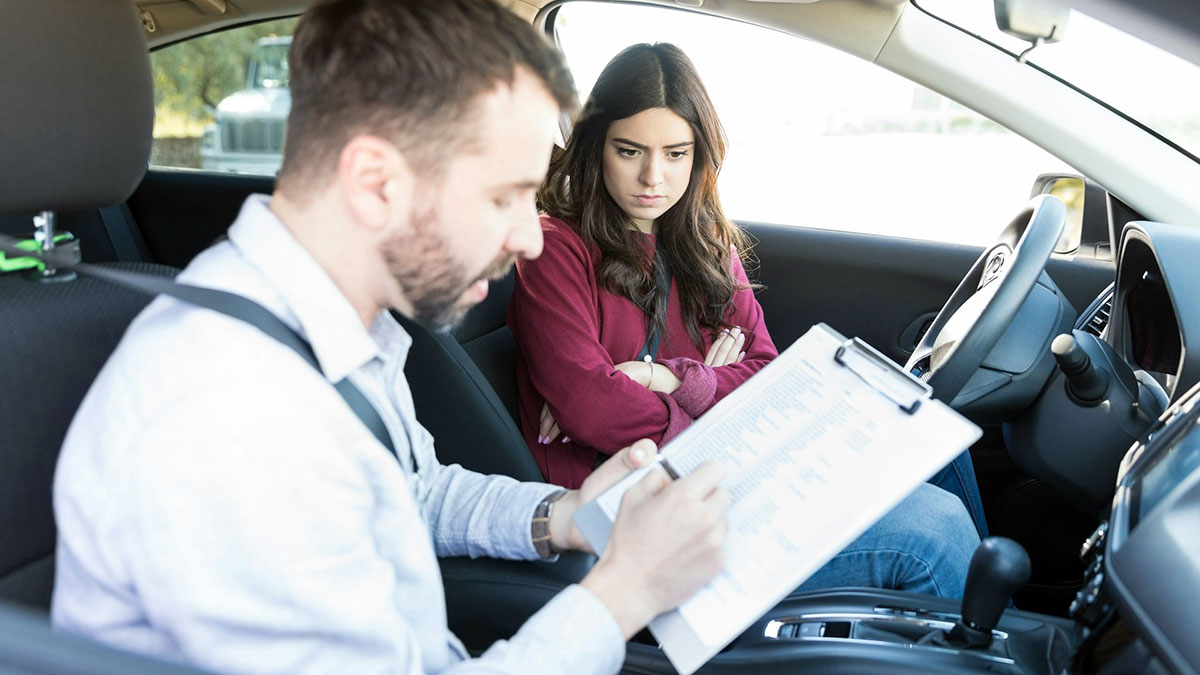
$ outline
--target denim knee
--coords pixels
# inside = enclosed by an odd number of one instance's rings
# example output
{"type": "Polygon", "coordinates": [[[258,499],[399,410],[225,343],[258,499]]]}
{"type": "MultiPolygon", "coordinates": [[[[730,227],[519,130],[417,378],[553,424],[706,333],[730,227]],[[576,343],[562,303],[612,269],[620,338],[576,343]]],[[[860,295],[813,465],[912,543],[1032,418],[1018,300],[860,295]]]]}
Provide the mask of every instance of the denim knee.
{"type": "Polygon", "coordinates": [[[970,559],[979,541],[973,522],[957,497],[933,485],[923,484],[814,574],[796,592],[804,592],[833,587],[860,586],[897,590],[953,598],[961,598],[970,559]]]}
{"type": "Polygon", "coordinates": [[[971,557],[981,541],[974,522],[960,499],[956,496],[933,485],[926,484],[919,487],[905,504],[920,515],[925,525],[912,528],[908,533],[911,538],[908,551],[928,565],[929,583],[936,587],[936,594],[943,597],[961,598],[971,557]]]}

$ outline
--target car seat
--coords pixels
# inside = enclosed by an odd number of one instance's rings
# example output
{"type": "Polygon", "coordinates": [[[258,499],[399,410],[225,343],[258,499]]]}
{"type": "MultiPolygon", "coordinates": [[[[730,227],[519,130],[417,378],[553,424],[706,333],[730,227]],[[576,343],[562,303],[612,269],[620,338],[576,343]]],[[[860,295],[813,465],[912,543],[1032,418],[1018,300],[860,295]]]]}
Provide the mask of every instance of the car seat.
{"type": "MultiPolygon", "coordinates": [[[[0,81],[6,83],[0,106],[5,141],[0,147],[0,217],[16,218],[30,213],[93,210],[124,202],[145,172],[151,139],[153,100],[145,42],[133,5],[125,0],[97,0],[84,3],[50,0],[30,3],[5,3],[0,11],[0,81]]],[[[52,585],[55,538],[51,493],[54,467],[65,432],[83,396],[133,317],[150,298],[95,280],[63,274],[35,278],[25,271],[0,275],[0,467],[0,599],[48,608],[52,585]]],[[[149,264],[127,263],[118,266],[167,275],[174,270],[149,264]]]]}
{"type": "Polygon", "coordinates": [[[443,464],[457,463],[483,473],[508,475],[521,480],[542,481],[542,476],[517,426],[517,390],[515,369],[519,349],[505,321],[506,310],[515,284],[515,271],[510,271],[506,277],[490,286],[487,298],[471,310],[450,333],[436,333],[397,314],[398,319],[414,340],[404,369],[412,391],[417,417],[434,437],[437,456],[443,464]]]}

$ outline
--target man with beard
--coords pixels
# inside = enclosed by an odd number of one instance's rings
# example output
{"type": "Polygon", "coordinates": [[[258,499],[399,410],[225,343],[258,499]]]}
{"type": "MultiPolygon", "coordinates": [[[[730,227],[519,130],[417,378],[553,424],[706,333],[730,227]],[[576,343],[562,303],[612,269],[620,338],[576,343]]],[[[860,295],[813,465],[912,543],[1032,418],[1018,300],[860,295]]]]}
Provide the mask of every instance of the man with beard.
{"type": "Polygon", "coordinates": [[[263,305],[311,344],[319,369],[251,324],[170,298],[158,298],[136,319],[86,397],[68,433],[56,475],[55,504],[59,538],[53,617],[56,626],[120,646],[223,671],[254,672],[613,672],[622,664],[624,642],[656,615],[677,605],[720,569],[729,495],[718,487],[721,471],[712,465],[674,483],[656,469],[627,496],[607,550],[583,581],[564,590],[517,633],[472,662],[448,628],[436,554],[532,559],[586,546],[570,517],[581,504],[654,454],[648,442],[623,451],[575,492],[438,465],[432,439],[416,420],[403,366],[411,339],[387,311],[391,309],[438,327],[487,296],[488,281],[505,273],[516,257],[537,257],[543,244],[534,206],[561,112],[574,104],[574,85],[557,55],[522,20],[486,0],[330,0],[313,7],[298,25],[290,55],[292,103],[285,158],[274,195],[250,197],[224,240],[196,257],[179,281],[233,292],[263,305]],[[333,387],[347,379],[379,414],[396,454],[364,425],[333,387]]]}

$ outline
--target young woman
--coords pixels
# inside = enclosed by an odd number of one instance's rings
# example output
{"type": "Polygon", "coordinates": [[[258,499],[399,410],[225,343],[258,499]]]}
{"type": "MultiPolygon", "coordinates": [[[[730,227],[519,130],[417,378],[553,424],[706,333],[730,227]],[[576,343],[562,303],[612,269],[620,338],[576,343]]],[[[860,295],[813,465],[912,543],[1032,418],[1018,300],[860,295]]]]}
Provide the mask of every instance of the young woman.
{"type": "MultiPolygon", "coordinates": [[[[664,444],[777,355],[742,262],[748,251],[744,234],[722,213],[716,180],[725,154],[725,140],[716,112],[691,62],[676,46],[641,44],[624,49],[603,70],[563,150],[553,161],[540,195],[545,246],[539,259],[518,262],[516,287],[507,318],[523,354],[517,368],[522,432],[547,480],[574,488],[606,457],[642,437],[664,444]]],[[[953,493],[977,495],[972,470],[968,486],[953,493]]],[[[972,516],[982,533],[982,508],[972,516]]],[[[947,470],[958,481],[961,472],[947,470]]]]}

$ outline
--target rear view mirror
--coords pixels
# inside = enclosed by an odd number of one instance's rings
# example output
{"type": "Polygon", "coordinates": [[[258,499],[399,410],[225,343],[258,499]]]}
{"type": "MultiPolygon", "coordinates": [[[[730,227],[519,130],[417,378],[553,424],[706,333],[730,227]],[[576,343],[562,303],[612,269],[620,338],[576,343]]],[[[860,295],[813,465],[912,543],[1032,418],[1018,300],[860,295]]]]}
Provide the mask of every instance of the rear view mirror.
{"type": "Polygon", "coordinates": [[[1065,36],[1070,9],[1052,0],[994,0],[994,8],[997,25],[1001,31],[1035,45],[1061,41],[1065,36]]]}

